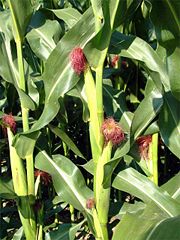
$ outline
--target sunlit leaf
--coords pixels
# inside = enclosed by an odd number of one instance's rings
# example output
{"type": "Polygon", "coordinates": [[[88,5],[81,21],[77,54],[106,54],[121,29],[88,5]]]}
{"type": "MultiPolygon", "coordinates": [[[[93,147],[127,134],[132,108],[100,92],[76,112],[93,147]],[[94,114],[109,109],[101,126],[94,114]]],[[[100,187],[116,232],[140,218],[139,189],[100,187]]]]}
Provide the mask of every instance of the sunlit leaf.
{"type": "Polygon", "coordinates": [[[51,125],[49,126],[52,132],[59,137],[60,137],[63,142],[78,156],[82,158],[84,158],[83,154],[80,151],[74,143],[66,133],[61,129],[57,127],[55,127],[51,125]]]}
{"type": "Polygon", "coordinates": [[[169,92],[164,95],[164,104],[162,109],[160,113],[159,121],[160,133],[163,140],[167,147],[178,157],[180,156],[180,138],[179,140],[180,132],[180,116],[179,105],[179,101],[173,97],[173,95],[169,92]]]}
{"type": "Polygon", "coordinates": [[[143,207],[137,203],[133,204],[128,204],[132,206],[126,209],[127,211],[125,215],[123,216],[121,220],[115,228],[114,234],[112,240],[120,240],[118,239],[127,240],[135,240],[133,239],[139,240],[150,239],[152,240],[157,239],[161,239],[164,237],[166,240],[166,236],[172,236],[169,238],[174,239],[176,239],[177,233],[176,228],[177,230],[177,225],[179,221],[179,217],[171,217],[171,218],[155,205],[152,203],[150,203],[143,207]],[[170,223],[173,225],[166,225],[166,229],[162,227],[164,227],[164,223],[170,223]],[[127,225],[132,227],[128,228],[127,229],[127,225]],[[154,235],[155,232],[158,232],[158,234],[154,235]],[[134,212],[133,210],[133,206],[134,204],[134,212]]]}
{"type": "Polygon", "coordinates": [[[45,88],[46,99],[45,100],[45,107],[43,112],[37,123],[33,126],[32,130],[36,130],[44,126],[50,122],[56,115],[58,113],[59,107],[58,99],[75,86],[79,79],[79,78],[74,72],[71,66],[71,61],[70,63],[69,55],[71,51],[74,47],[79,46],[83,48],[89,40],[93,37],[94,33],[94,22],[92,16],[92,12],[90,8],[82,17],[75,26],[71,28],[68,32],[61,40],[51,54],[48,59],[45,66],[45,71],[43,77],[45,88]]]}
{"type": "Polygon", "coordinates": [[[121,171],[116,177],[113,182],[113,187],[117,188],[120,190],[130,193],[144,201],[146,203],[152,202],[160,208],[166,214],[170,217],[176,216],[180,213],[180,209],[179,205],[175,200],[165,193],[150,180],[146,177],[135,170],[131,168],[128,168],[128,169],[121,171]]]}
{"type": "Polygon", "coordinates": [[[58,18],[63,20],[68,26],[69,28],[73,27],[76,23],[77,22],[79,21],[82,15],[75,9],[73,8],[64,8],[66,9],[50,10],[51,11],[58,17],[58,18]]]}
{"type": "Polygon", "coordinates": [[[60,195],[64,200],[65,201],[72,205],[77,209],[81,211],[85,210],[85,211],[89,212],[89,211],[86,207],[86,200],[92,197],[92,192],[86,185],[83,176],[80,171],[75,164],[74,164],[67,158],[61,155],[54,155],[52,160],[44,150],[37,155],[36,160],[36,166],[37,168],[47,172],[52,176],[53,181],[55,189],[58,195],[60,195]]]}
{"type": "Polygon", "coordinates": [[[180,37],[179,33],[180,31],[179,12],[180,4],[179,6],[179,1],[175,1],[167,0],[166,1],[160,0],[159,1],[153,0],[149,0],[151,1],[146,1],[144,2],[148,4],[151,3],[150,16],[155,28],[156,36],[159,43],[161,47],[165,48],[166,55],[161,57],[165,58],[166,64],[167,69],[170,80],[171,88],[172,92],[177,99],[180,100],[180,82],[179,80],[180,70],[178,67],[174,67],[178,64],[180,53],[180,37]],[[161,11],[158,10],[161,9],[161,11]]]}
{"type": "Polygon", "coordinates": [[[161,188],[169,193],[171,197],[179,201],[180,201],[180,190],[179,186],[180,180],[180,173],[179,173],[173,177],[167,182],[161,186],[161,188]]]}
{"type": "Polygon", "coordinates": [[[36,27],[38,26],[29,25],[30,31],[27,35],[26,37],[32,49],[36,55],[37,56],[41,59],[46,61],[53,50],[56,46],[56,41],[55,43],[54,38],[59,38],[61,32],[61,28],[58,22],[56,21],[46,20],[44,24],[42,26],[36,27]]]}
{"type": "Polygon", "coordinates": [[[142,133],[154,119],[160,111],[161,108],[163,104],[163,99],[161,94],[155,87],[149,94],[145,96],[145,97],[141,102],[136,110],[134,114],[134,117],[132,121],[131,133],[134,138],[135,139],[142,134],[142,133]]]}
{"type": "Polygon", "coordinates": [[[31,1],[29,0],[23,1],[25,0],[8,0],[8,2],[11,13],[13,25],[14,26],[13,29],[15,39],[16,39],[20,38],[22,42],[24,36],[26,32],[27,27],[33,12],[33,7],[32,9],[31,1]]]}
{"type": "Polygon", "coordinates": [[[143,40],[137,37],[133,36],[127,36],[118,32],[114,32],[112,36],[112,37],[109,49],[109,53],[118,54],[121,56],[133,59],[135,59],[143,63],[149,70],[148,72],[152,78],[156,86],[161,93],[162,91],[162,83],[167,92],[170,88],[169,78],[168,76],[166,68],[162,60],[149,44],[143,40]]]}

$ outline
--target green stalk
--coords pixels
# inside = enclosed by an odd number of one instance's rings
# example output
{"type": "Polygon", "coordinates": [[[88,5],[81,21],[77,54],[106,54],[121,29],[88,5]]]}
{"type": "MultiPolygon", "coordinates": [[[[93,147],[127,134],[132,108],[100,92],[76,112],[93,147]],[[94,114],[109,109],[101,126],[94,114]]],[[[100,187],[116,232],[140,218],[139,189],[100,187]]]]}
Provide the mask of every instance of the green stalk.
{"type": "Polygon", "coordinates": [[[91,148],[94,162],[97,163],[97,161],[101,153],[100,138],[100,129],[97,111],[97,106],[96,89],[94,80],[90,69],[88,65],[84,74],[85,84],[85,88],[87,99],[88,106],[90,114],[90,136],[91,148]]]}
{"type": "MultiPolygon", "coordinates": [[[[28,188],[28,195],[31,196],[32,202],[35,195],[34,180],[34,167],[33,156],[33,152],[32,154],[26,157],[27,178],[28,188]]],[[[17,50],[18,63],[19,75],[19,84],[20,88],[24,91],[26,91],[25,79],[24,68],[22,50],[22,44],[19,38],[16,42],[17,50]]],[[[23,131],[25,132],[29,130],[29,109],[23,107],[22,101],[21,101],[22,119],[23,127],[23,131]]]]}
{"type": "MultiPolygon", "coordinates": [[[[115,85],[115,89],[120,90],[121,90],[122,81],[121,80],[119,76],[115,76],[114,81],[115,81],[114,84],[115,85]]],[[[119,68],[119,65],[118,60],[115,64],[114,68],[117,69],[119,68]]]]}
{"type": "Polygon", "coordinates": [[[44,226],[40,225],[38,231],[38,233],[37,240],[43,240],[43,227],[44,226]]]}
{"type": "Polygon", "coordinates": [[[71,220],[73,223],[75,220],[75,210],[73,206],[74,205],[69,205],[70,210],[71,220]]]}
{"type": "Polygon", "coordinates": [[[18,205],[18,210],[19,214],[27,240],[35,239],[35,233],[36,229],[35,222],[33,219],[33,213],[29,204],[29,203],[27,195],[27,187],[26,176],[22,159],[17,154],[16,150],[12,145],[13,139],[14,137],[12,132],[10,128],[7,128],[8,137],[10,153],[10,159],[12,175],[13,183],[14,188],[15,192],[19,198],[18,205]]]}
{"type": "Polygon", "coordinates": [[[36,232],[37,236],[36,234],[36,239],[39,240],[43,240],[43,215],[44,207],[42,204],[41,209],[38,210],[37,216],[38,228],[36,232]]]}
{"type": "Polygon", "coordinates": [[[107,142],[109,143],[105,146],[102,154],[98,161],[97,166],[95,172],[96,177],[95,180],[96,180],[95,187],[94,192],[95,190],[95,199],[98,217],[100,222],[104,238],[104,239],[108,239],[107,225],[108,219],[109,206],[110,196],[110,187],[106,188],[103,187],[104,171],[104,166],[110,159],[111,158],[112,144],[111,142],[107,142]]]}
{"type": "MultiPolygon", "coordinates": [[[[18,71],[19,69],[19,80],[18,87],[24,91],[25,93],[26,91],[26,86],[24,70],[23,58],[22,49],[22,44],[23,40],[21,35],[19,31],[18,21],[17,21],[13,7],[10,0],[8,0],[8,2],[11,13],[13,25],[13,31],[17,49],[18,71]]],[[[27,171],[28,191],[28,195],[34,196],[35,192],[34,191],[34,169],[33,156],[31,155],[26,159],[27,163],[27,171]]],[[[22,99],[20,99],[21,103],[22,121],[23,126],[23,130],[24,132],[29,130],[29,119],[28,121],[29,113],[29,109],[23,107],[22,99]]]]}
{"type": "MultiPolygon", "coordinates": [[[[98,68],[97,66],[96,73],[96,90],[97,106],[97,114],[99,126],[99,128],[101,128],[103,121],[104,117],[103,104],[103,64],[101,64],[98,68]]],[[[100,131],[100,136],[99,143],[101,150],[103,146],[103,137],[100,131]]],[[[102,150],[101,151],[102,153],[102,150]]]]}
{"type": "Polygon", "coordinates": [[[153,181],[157,186],[158,184],[158,133],[156,133],[152,135],[152,156],[153,170],[152,168],[153,172],[153,181]]]}
{"type": "Polygon", "coordinates": [[[99,220],[98,213],[97,215],[97,211],[94,207],[92,210],[93,214],[94,225],[96,232],[96,240],[108,240],[108,233],[107,231],[103,231],[102,225],[101,224],[99,220]]]}
{"type": "MultiPolygon", "coordinates": [[[[24,91],[26,91],[25,78],[24,73],[24,69],[22,50],[22,43],[20,39],[15,39],[17,48],[17,54],[18,62],[19,78],[19,87],[24,91]]],[[[26,114],[29,112],[27,111],[26,110],[24,114],[26,114]]],[[[26,128],[26,127],[29,128],[29,126],[25,126],[25,127],[26,128]]],[[[27,129],[25,129],[25,130],[29,130],[27,129]]]]}
{"type": "MultiPolygon", "coordinates": [[[[73,206],[74,205],[69,205],[69,208],[71,217],[71,221],[74,222],[75,220],[75,215],[74,212],[75,214],[75,210],[73,206]]],[[[68,148],[65,142],[62,142],[64,152],[64,156],[68,157],[68,148]]]]}
{"type": "Polygon", "coordinates": [[[99,66],[96,70],[96,89],[97,105],[97,111],[99,123],[100,127],[101,126],[103,121],[104,116],[103,113],[104,115],[103,108],[103,98],[102,94],[103,90],[102,92],[103,78],[103,65],[99,66]]]}
{"type": "Polygon", "coordinates": [[[22,160],[18,155],[15,148],[12,145],[13,140],[14,136],[10,128],[8,126],[7,130],[9,145],[10,154],[10,158],[12,174],[13,182],[15,193],[19,196],[27,196],[27,184],[26,179],[25,172],[22,160]]]}
{"type": "MultiPolygon", "coordinates": [[[[19,157],[17,153],[15,148],[11,146],[12,144],[12,140],[13,136],[10,129],[8,131],[10,141],[9,142],[10,148],[10,152],[11,166],[13,178],[13,182],[16,194],[20,197],[20,202],[18,202],[18,208],[19,214],[27,240],[35,239],[36,231],[36,225],[35,220],[34,213],[31,207],[30,200],[28,196],[33,196],[33,202],[34,200],[35,191],[34,188],[34,170],[33,155],[28,156],[26,160],[27,166],[26,164],[27,170],[27,177],[26,175],[22,161],[19,157]]],[[[22,91],[26,92],[26,87],[24,69],[22,49],[22,44],[23,40],[21,35],[15,13],[12,5],[10,0],[8,2],[12,18],[14,39],[15,39],[17,50],[18,69],[19,73],[19,81],[17,82],[18,86],[22,91]]],[[[23,130],[24,132],[29,130],[29,109],[25,108],[23,105],[22,99],[20,97],[22,117],[23,130]]]]}

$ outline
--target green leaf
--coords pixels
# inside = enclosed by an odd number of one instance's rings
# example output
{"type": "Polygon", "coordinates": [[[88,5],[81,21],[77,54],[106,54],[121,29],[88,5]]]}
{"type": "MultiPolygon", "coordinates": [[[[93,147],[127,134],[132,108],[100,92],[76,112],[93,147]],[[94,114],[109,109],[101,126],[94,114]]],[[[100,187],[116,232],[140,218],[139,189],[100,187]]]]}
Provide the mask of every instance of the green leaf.
{"type": "Polygon", "coordinates": [[[179,60],[180,52],[180,38],[179,31],[180,33],[179,12],[179,1],[175,1],[167,0],[166,1],[160,0],[159,1],[153,0],[149,0],[151,1],[146,1],[148,6],[151,2],[150,16],[155,28],[156,35],[158,42],[161,45],[159,46],[164,48],[166,54],[163,54],[162,57],[165,58],[166,65],[168,72],[168,73],[170,80],[171,89],[174,96],[179,100],[180,100],[180,84],[179,80],[180,70],[178,67],[175,67],[179,60]],[[161,11],[158,10],[161,9],[161,11]]]}
{"type": "Polygon", "coordinates": [[[79,79],[79,76],[77,76],[71,66],[71,61],[70,63],[69,55],[71,51],[74,47],[79,46],[83,48],[90,40],[94,35],[94,24],[92,11],[90,8],[82,17],[65,35],[57,45],[49,57],[45,65],[45,71],[43,77],[44,84],[45,88],[45,94],[46,94],[44,111],[39,119],[35,124],[32,129],[34,131],[38,130],[47,124],[55,117],[59,110],[59,104],[58,99],[66,93],[76,85],[79,79]]]}
{"type": "Polygon", "coordinates": [[[87,45],[84,50],[85,52],[86,57],[90,65],[91,66],[95,68],[101,67],[104,62],[109,44],[113,28],[115,17],[119,2],[119,0],[115,1],[112,0],[108,1],[102,1],[92,0],[92,7],[94,12],[95,24],[96,35],[95,36],[87,45]]]}
{"type": "Polygon", "coordinates": [[[178,201],[180,201],[180,190],[179,186],[180,180],[180,173],[179,173],[173,177],[167,182],[161,186],[162,189],[166,191],[167,191],[170,196],[178,201]]]}
{"type": "Polygon", "coordinates": [[[117,218],[122,218],[122,216],[128,213],[133,213],[142,212],[145,208],[147,205],[144,203],[139,201],[135,201],[135,203],[134,204],[125,202],[124,203],[121,208],[117,216],[117,218]]]}
{"type": "MultiPolygon", "coordinates": [[[[90,40],[94,35],[94,22],[92,10],[91,8],[86,11],[82,17],[65,35],[57,45],[51,54],[46,62],[45,67],[44,73],[42,77],[43,79],[45,90],[45,95],[46,95],[43,113],[38,120],[33,126],[29,132],[24,134],[28,137],[28,134],[31,134],[31,132],[37,131],[49,123],[57,114],[59,110],[60,106],[59,102],[59,98],[62,97],[76,85],[79,80],[79,76],[75,74],[71,66],[71,61],[70,63],[69,55],[73,48],[77,46],[84,47],[90,40]]],[[[29,142],[25,142],[24,145],[25,149],[27,149],[29,145],[25,146],[25,144],[29,142]]],[[[14,145],[17,149],[18,146],[14,141],[14,145]]]]}
{"type": "Polygon", "coordinates": [[[80,80],[76,86],[66,94],[69,96],[71,96],[75,97],[80,98],[81,101],[83,106],[83,121],[86,122],[88,121],[90,116],[89,115],[89,111],[87,103],[87,99],[85,99],[86,93],[85,94],[84,82],[80,80]]]}
{"type": "Polygon", "coordinates": [[[75,154],[80,157],[84,159],[85,159],[83,155],[74,143],[65,132],[61,129],[57,127],[50,125],[49,126],[51,131],[56,135],[61,138],[61,139],[75,154]]]}
{"type": "Polygon", "coordinates": [[[115,153],[113,158],[107,163],[104,166],[104,175],[103,184],[104,188],[107,188],[111,186],[111,178],[114,171],[116,167],[122,158],[124,156],[129,152],[130,146],[130,141],[128,140],[127,142],[123,144],[119,147],[118,148],[115,153]]]}
{"type": "Polygon", "coordinates": [[[12,17],[12,21],[14,26],[13,31],[14,29],[14,38],[17,39],[21,39],[21,41],[22,41],[26,32],[26,29],[27,27],[33,12],[33,7],[32,9],[31,1],[29,0],[23,1],[25,0],[8,0],[8,2],[12,17]]]}
{"type": "MultiPolygon", "coordinates": [[[[127,212],[126,213],[122,218],[121,220],[115,228],[114,234],[112,240],[120,240],[118,239],[127,240],[141,240],[150,239],[151,234],[156,230],[161,222],[166,219],[169,220],[174,218],[169,218],[169,216],[159,208],[155,205],[153,203],[149,203],[145,206],[141,206],[137,201],[135,204],[128,204],[131,205],[128,210],[128,208],[126,208],[127,212]],[[128,229],[127,226],[132,226],[128,229]]],[[[159,238],[157,239],[161,239],[163,238],[159,238]]]]}
{"type": "Polygon", "coordinates": [[[152,230],[148,239],[151,240],[168,239],[179,239],[180,233],[180,227],[179,229],[180,223],[180,216],[177,216],[177,217],[165,219],[165,220],[161,222],[152,230]]]}
{"type": "Polygon", "coordinates": [[[0,38],[0,56],[1,60],[0,69],[0,74],[5,81],[9,82],[14,85],[21,99],[22,103],[22,105],[26,108],[33,110],[35,109],[35,105],[31,98],[23,91],[19,88],[19,75],[17,66],[16,53],[15,49],[11,47],[11,42],[13,38],[12,34],[11,30],[12,32],[11,20],[9,10],[8,12],[4,11],[5,12],[0,12],[0,17],[3,21],[0,21],[0,31],[1,29],[0,38]]]}
{"type": "Polygon", "coordinates": [[[28,135],[28,138],[26,135],[22,135],[22,136],[18,134],[15,135],[17,136],[15,136],[13,141],[13,145],[16,149],[18,155],[23,159],[27,158],[26,157],[26,156],[31,155],[34,149],[34,147],[36,143],[36,141],[40,134],[39,131],[35,131],[37,132],[33,132],[28,135]]]}
{"type": "MultiPolygon", "coordinates": [[[[120,223],[115,227],[115,231],[113,236],[113,240],[119,240],[120,237],[123,240],[134,240],[134,239],[138,240],[151,239],[151,240],[158,239],[156,240],[163,239],[178,239],[179,234],[177,230],[178,229],[177,225],[179,225],[179,216],[170,218],[166,213],[159,208],[152,202],[147,204],[143,204],[142,202],[135,202],[135,204],[124,203],[117,217],[121,219],[120,223]],[[131,226],[131,228],[126,228],[127,224],[131,226]],[[136,230],[136,235],[133,234],[136,230]]],[[[161,186],[161,188],[169,193],[173,197],[171,198],[177,199],[179,195],[179,180],[180,176],[178,173],[177,175],[168,181],[168,182],[161,186]]]]}
{"type": "Polygon", "coordinates": [[[125,25],[131,21],[131,20],[134,16],[137,10],[141,3],[141,1],[137,0],[131,0],[123,1],[125,0],[120,0],[119,3],[115,19],[114,24],[114,29],[115,29],[121,25],[125,25]]]}
{"type": "Polygon", "coordinates": [[[164,104],[161,110],[159,118],[159,125],[161,137],[164,142],[169,149],[179,158],[180,154],[180,143],[179,139],[180,133],[180,116],[179,105],[179,101],[173,97],[173,96],[170,91],[169,93],[164,93],[164,104]]]}
{"type": "Polygon", "coordinates": [[[112,116],[117,120],[121,119],[120,120],[120,122],[124,131],[129,132],[130,130],[132,119],[132,115],[128,110],[125,100],[125,95],[123,91],[116,90],[112,87],[107,85],[103,85],[104,104],[105,111],[107,115],[108,116],[112,116]]]}
{"type": "Polygon", "coordinates": [[[146,177],[135,170],[131,168],[122,171],[118,174],[114,180],[112,185],[116,188],[123,191],[130,193],[144,201],[146,203],[152,202],[156,205],[164,212],[170,217],[176,216],[176,215],[180,214],[180,210],[179,205],[175,200],[165,193],[151,181],[146,177]]]}
{"type": "Polygon", "coordinates": [[[69,28],[72,28],[80,19],[82,15],[75,9],[73,8],[65,8],[63,9],[54,10],[48,9],[51,11],[60,19],[61,19],[67,24],[69,28]]]}
{"type": "Polygon", "coordinates": [[[154,89],[150,92],[145,97],[141,102],[136,110],[134,114],[134,117],[132,121],[131,132],[131,136],[135,138],[132,138],[135,140],[137,137],[141,135],[143,131],[147,128],[154,118],[156,117],[160,110],[163,104],[163,99],[161,94],[157,89],[155,86],[154,89]]]}
{"type": "Polygon", "coordinates": [[[92,158],[91,160],[90,160],[85,164],[80,166],[82,167],[88,172],[93,175],[94,175],[94,162],[92,158]]]}
{"type": "Polygon", "coordinates": [[[59,39],[61,31],[61,27],[59,23],[57,21],[53,20],[53,21],[50,20],[46,20],[44,24],[40,26],[35,26],[32,24],[28,25],[31,30],[27,35],[26,37],[32,49],[36,55],[36,56],[45,61],[46,61],[53,50],[56,46],[56,43],[54,39],[59,39]]]}
{"type": "Polygon", "coordinates": [[[137,60],[143,63],[143,64],[150,75],[156,86],[161,93],[162,91],[162,83],[166,91],[170,91],[170,86],[169,79],[166,68],[162,60],[149,44],[143,40],[137,37],[133,36],[127,36],[116,31],[116,32],[113,33],[109,49],[109,53],[116,54],[120,54],[120,57],[121,56],[137,60]]]}
{"type": "Polygon", "coordinates": [[[86,200],[92,197],[93,195],[92,191],[86,186],[83,176],[78,168],[67,158],[61,155],[54,155],[52,160],[44,150],[37,155],[36,160],[36,164],[35,164],[37,168],[47,172],[52,176],[54,187],[58,195],[60,195],[64,200],[65,201],[72,205],[77,209],[81,211],[85,211],[84,210],[88,213],[89,211],[86,207],[86,200]]]}
{"type": "Polygon", "coordinates": [[[15,233],[13,237],[13,240],[21,240],[24,234],[24,232],[23,227],[20,227],[15,233]]]}
{"type": "Polygon", "coordinates": [[[45,234],[45,240],[74,240],[75,238],[75,236],[78,230],[79,230],[86,220],[81,221],[80,223],[76,224],[61,224],[59,225],[57,230],[51,231],[45,234]]]}
{"type": "Polygon", "coordinates": [[[0,198],[11,199],[17,198],[17,196],[14,191],[13,186],[13,185],[12,181],[6,181],[1,178],[0,179],[0,198]]]}
{"type": "Polygon", "coordinates": [[[159,122],[156,121],[152,122],[152,124],[150,124],[146,130],[145,131],[144,133],[143,131],[143,135],[151,135],[155,133],[158,133],[159,132],[159,128],[158,123],[159,122]]]}
{"type": "Polygon", "coordinates": [[[71,224],[67,223],[69,224],[61,224],[59,225],[57,230],[49,232],[45,234],[45,240],[68,240],[69,238],[69,231],[71,227],[71,224]]]}

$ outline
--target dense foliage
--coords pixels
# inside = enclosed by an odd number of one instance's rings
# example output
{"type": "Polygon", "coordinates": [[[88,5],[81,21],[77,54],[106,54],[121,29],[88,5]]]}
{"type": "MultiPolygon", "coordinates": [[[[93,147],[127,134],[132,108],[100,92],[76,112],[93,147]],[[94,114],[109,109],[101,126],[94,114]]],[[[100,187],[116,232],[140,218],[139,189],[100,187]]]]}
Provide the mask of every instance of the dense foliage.
{"type": "Polygon", "coordinates": [[[180,2],[168,0],[51,0],[0,0],[0,7],[0,211],[0,239],[55,240],[62,239],[141,240],[180,239],[180,195],[179,190],[180,176],[179,172],[180,158],[180,113],[179,109],[180,97],[180,69],[178,68],[180,52],[180,28],[179,19],[180,2]]]}

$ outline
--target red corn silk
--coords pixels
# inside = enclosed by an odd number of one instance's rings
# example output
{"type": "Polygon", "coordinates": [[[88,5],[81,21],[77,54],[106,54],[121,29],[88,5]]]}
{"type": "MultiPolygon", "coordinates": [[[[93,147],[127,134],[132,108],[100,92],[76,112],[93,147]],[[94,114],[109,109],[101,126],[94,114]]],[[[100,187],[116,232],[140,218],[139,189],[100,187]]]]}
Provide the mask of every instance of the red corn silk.
{"type": "Polygon", "coordinates": [[[85,56],[83,52],[83,49],[79,47],[74,48],[71,52],[70,55],[70,57],[71,65],[75,72],[79,75],[85,71],[87,61],[86,60],[85,56]]]}
{"type": "Polygon", "coordinates": [[[147,136],[142,136],[138,137],[136,141],[138,145],[139,149],[139,153],[140,155],[144,160],[148,160],[149,158],[149,146],[152,141],[152,136],[150,135],[145,135],[147,136]]]}
{"type": "Polygon", "coordinates": [[[37,177],[40,176],[41,179],[43,184],[47,186],[47,184],[48,186],[50,182],[51,184],[52,179],[50,175],[47,173],[43,171],[36,169],[34,174],[36,178],[37,177]]]}
{"type": "Polygon", "coordinates": [[[121,66],[125,68],[128,68],[129,65],[127,61],[126,62],[125,60],[121,62],[121,66]]]}
{"type": "Polygon", "coordinates": [[[14,134],[16,133],[16,124],[15,119],[12,115],[12,113],[8,114],[3,115],[2,120],[2,129],[5,137],[6,135],[7,137],[7,128],[9,127],[14,134]]]}
{"type": "Polygon", "coordinates": [[[121,143],[121,142],[125,140],[125,136],[124,132],[119,124],[111,117],[106,119],[105,119],[101,127],[101,130],[103,134],[105,141],[106,145],[109,141],[111,141],[113,145],[117,145],[121,143]]]}
{"type": "Polygon", "coordinates": [[[115,67],[120,58],[118,55],[116,55],[112,58],[111,62],[111,66],[114,67],[115,67]]]}
{"type": "Polygon", "coordinates": [[[91,209],[95,207],[95,200],[92,198],[88,199],[87,199],[86,203],[86,207],[87,209],[91,209]]]}

